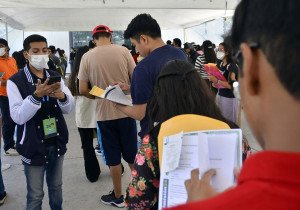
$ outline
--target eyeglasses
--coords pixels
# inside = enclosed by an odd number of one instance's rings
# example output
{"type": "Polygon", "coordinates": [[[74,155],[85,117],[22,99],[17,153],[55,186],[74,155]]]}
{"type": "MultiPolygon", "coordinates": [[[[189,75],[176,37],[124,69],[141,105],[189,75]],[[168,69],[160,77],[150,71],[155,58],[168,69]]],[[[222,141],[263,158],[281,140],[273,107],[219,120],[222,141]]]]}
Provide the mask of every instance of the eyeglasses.
{"type": "MultiPolygon", "coordinates": [[[[241,67],[242,63],[242,54],[240,48],[235,54],[233,57],[234,60],[236,64],[241,67]]],[[[250,42],[249,47],[253,50],[260,48],[259,44],[254,42],[252,43],[251,44],[250,42]]]]}

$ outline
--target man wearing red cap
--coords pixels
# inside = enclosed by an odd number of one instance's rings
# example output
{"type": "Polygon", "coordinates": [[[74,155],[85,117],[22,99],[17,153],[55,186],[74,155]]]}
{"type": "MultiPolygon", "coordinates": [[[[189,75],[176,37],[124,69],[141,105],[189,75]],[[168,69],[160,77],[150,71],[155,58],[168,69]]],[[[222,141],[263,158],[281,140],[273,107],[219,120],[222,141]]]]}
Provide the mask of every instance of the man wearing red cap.
{"type": "MultiPolygon", "coordinates": [[[[97,99],[97,107],[96,112],[98,124],[101,131],[102,142],[106,161],[106,164],[110,167],[110,171],[114,186],[114,190],[110,193],[101,197],[101,201],[106,204],[113,205],[119,207],[124,207],[124,203],[121,186],[121,156],[129,165],[132,168],[137,150],[137,142],[136,125],[135,121],[117,109],[113,103],[107,100],[97,99]]],[[[124,47],[112,44],[111,45],[112,32],[106,25],[99,25],[93,29],[93,39],[96,44],[96,47],[83,55],[78,76],[80,93],[89,98],[95,98],[89,94],[89,83],[93,86],[95,85],[104,89],[117,81],[119,81],[128,85],[131,83],[131,77],[135,67],[135,63],[128,49],[124,47]]]]}

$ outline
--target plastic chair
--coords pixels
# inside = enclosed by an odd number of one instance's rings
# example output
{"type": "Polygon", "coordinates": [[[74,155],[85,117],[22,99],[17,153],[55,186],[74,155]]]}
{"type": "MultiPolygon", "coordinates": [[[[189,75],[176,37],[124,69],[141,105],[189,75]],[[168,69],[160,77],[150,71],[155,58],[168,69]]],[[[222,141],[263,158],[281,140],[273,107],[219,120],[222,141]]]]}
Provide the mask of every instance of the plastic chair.
{"type": "Polygon", "coordinates": [[[158,143],[159,163],[161,167],[163,141],[164,137],[176,134],[182,132],[189,132],[207,130],[215,130],[230,129],[230,127],[225,123],[221,121],[211,118],[199,115],[191,114],[186,114],[182,115],[179,115],[172,118],[162,123],[158,137],[158,143]]]}

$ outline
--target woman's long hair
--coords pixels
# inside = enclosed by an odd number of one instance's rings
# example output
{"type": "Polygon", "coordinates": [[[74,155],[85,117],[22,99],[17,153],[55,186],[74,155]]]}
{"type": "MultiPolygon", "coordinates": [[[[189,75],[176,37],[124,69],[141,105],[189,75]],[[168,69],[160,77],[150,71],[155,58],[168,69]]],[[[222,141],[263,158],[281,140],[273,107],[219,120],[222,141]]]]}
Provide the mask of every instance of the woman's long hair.
{"type": "Polygon", "coordinates": [[[154,94],[149,104],[148,110],[149,120],[150,120],[149,129],[153,129],[155,121],[161,123],[175,116],[183,114],[197,114],[213,118],[224,122],[228,122],[222,115],[218,107],[217,106],[209,88],[205,82],[197,72],[192,65],[185,61],[175,60],[169,62],[161,71],[156,82],[154,90],[154,94]]]}
{"type": "Polygon", "coordinates": [[[69,81],[68,86],[73,96],[81,95],[79,93],[79,83],[77,78],[80,67],[80,65],[81,59],[84,54],[89,51],[89,47],[87,46],[82,46],[84,47],[80,47],[76,52],[76,56],[75,56],[73,69],[71,71],[71,75],[69,81]]]}
{"type": "Polygon", "coordinates": [[[215,50],[214,52],[213,43],[209,40],[207,40],[203,42],[202,46],[206,62],[209,63],[216,63],[217,60],[215,50]]]}
{"type": "Polygon", "coordinates": [[[228,64],[233,62],[232,56],[233,57],[232,53],[232,49],[231,48],[227,43],[223,42],[218,45],[222,45],[224,47],[225,55],[226,60],[228,64]]]}

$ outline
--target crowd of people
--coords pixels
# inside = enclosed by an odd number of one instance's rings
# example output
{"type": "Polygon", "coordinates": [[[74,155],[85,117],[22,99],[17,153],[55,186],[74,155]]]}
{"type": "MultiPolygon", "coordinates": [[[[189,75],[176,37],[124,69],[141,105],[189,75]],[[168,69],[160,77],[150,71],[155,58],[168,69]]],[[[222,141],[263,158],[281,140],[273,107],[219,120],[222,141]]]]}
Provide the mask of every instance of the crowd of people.
{"type": "MultiPolygon", "coordinates": [[[[205,116],[219,120],[228,124],[231,129],[240,127],[239,113],[242,106],[253,133],[264,150],[248,158],[237,177],[237,185],[221,193],[215,191],[210,182],[216,171],[208,170],[199,178],[199,169],[192,170],[190,179],[185,182],[188,199],[186,204],[172,208],[173,210],[188,209],[298,209],[300,197],[299,169],[300,159],[300,144],[298,140],[300,111],[299,104],[300,90],[298,49],[300,30],[296,25],[300,17],[298,12],[300,5],[299,1],[265,0],[263,5],[259,0],[242,0],[238,5],[235,12],[231,31],[218,46],[206,39],[200,46],[194,43],[183,43],[177,38],[163,42],[159,23],[150,14],[140,14],[132,19],[124,33],[124,38],[130,40],[132,48],[112,44],[112,31],[107,25],[98,25],[92,31],[93,40],[86,46],[71,50],[69,63],[72,69],[71,74],[66,85],[64,78],[66,74],[67,60],[64,51],[48,45],[46,37],[36,34],[30,35],[23,41],[23,50],[10,57],[8,42],[0,38],[0,72],[4,73],[0,78],[0,107],[3,121],[2,130],[5,154],[10,155],[19,154],[23,163],[27,187],[26,210],[42,209],[44,176],[48,187],[50,208],[54,210],[62,209],[63,196],[62,191],[63,162],[69,137],[67,125],[63,114],[71,113],[75,106],[75,119],[81,141],[86,177],[91,182],[97,181],[101,173],[100,165],[94,150],[93,140],[96,135],[103,161],[109,168],[113,190],[100,197],[102,203],[120,208],[137,209],[158,209],[160,170],[158,155],[158,136],[162,123],[173,117],[183,114],[193,114],[205,116]],[[132,106],[123,105],[93,96],[89,93],[94,85],[104,89],[110,85],[118,85],[127,94],[131,96],[132,106]],[[131,176],[127,189],[122,189],[122,176],[124,169],[121,159],[128,163],[131,176]],[[226,80],[220,79],[206,71],[207,64],[214,64],[226,80]],[[239,82],[241,101],[234,95],[233,86],[234,82],[239,82]],[[136,120],[140,122],[141,129],[137,130],[136,120]],[[58,81],[52,78],[63,77],[58,81]],[[13,140],[16,131],[16,144],[13,140]]],[[[0,171],[0,205],[4,203],[6,194],[2,176],[0,171]]]]}

